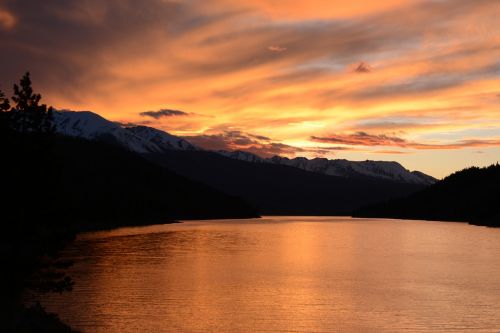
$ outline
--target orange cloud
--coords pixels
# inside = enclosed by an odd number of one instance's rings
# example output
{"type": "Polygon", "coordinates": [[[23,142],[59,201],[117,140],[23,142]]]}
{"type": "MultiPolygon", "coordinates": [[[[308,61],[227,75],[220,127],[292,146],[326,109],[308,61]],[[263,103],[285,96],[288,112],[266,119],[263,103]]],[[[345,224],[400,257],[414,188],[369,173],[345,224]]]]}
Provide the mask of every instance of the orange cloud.
{"type": "Polygon", "coordinates": [[[16,19],[13,15],[13,14],[8,11],[1,9],[0,10],[0,27],[6,30],[9,30],[13,28],[16,24],[16,19]]]}
{"type": "MultiPolygon", "coordinates": [[[[500,67],[499,6],[492,0],[392,0],[388,1],[292,0],[288,1],[260,0],[237,1],[221,0],[192,1],[152,0],[145,3],[138,0],[79,1],[75,0],[4,0],[0,13],[0,35],[4,51],[0,53],[1,87],[8,87],[27,70],[31,71],[36,87],[48,102],[59,108],[90,109],[116,121],[148,124],[182,136],[225,136],[226,131],[254,133],[273,138],[272,142],[304,149],[310,145],[309,137],[328,138],[330,133],[344,133],[342,139],[362,140],[348,135],[356,132],[379,133],[372,140],[385,141],[397,148],[397,138],[404,137],[406,146],[401,148],[418,150],[423,165],[438,146],[464,151],[463,146],[486,145],[493,148],[499,133],[480,134],[480,142],[470,141],[475,135],[465,135],[455,140],[455,146],[437,138],[439,133],[458,132],[473,126],[478,132],[489,127],[500,128],[500,67]],[[139,115],[143,110],[161,110],[166,106],[173,110],[189,110],[189,116],[146,118],[139,115]],[[432,143],[424,138],[436,138],[432,143]]],[[[370,151],[348,150],[334,152],[346,158],[364,158],[370,151]]],[[[465,164],[466,157],[450,163],[456,166],[465,164]]],[[[487,151],[482,158],[494,158],[487,151]]],[[[261,147],[264,142],[245,146],[261,147]]],[[[304,151],[297,154],[316,154],[311,151],[304,151]]]]}
{"type": "MultiPolygon", "coordinates": [[[[289,0],[285,2],[281,2],[273,0],[250,0],[243,3],[245,7],[276,19],[298,20],[309,19],[321,19],[344,18],[361,16],[375,13],[395,8],[415,2],[415,0],[387,0],[383,1],[361,0],[352,0],[347,2],[340,0],[314,0],[310,1],[296,0],[289,0]]],[[[221,1],[225,5],[231,6],[235,2],[229,1],[221,1]]]]}

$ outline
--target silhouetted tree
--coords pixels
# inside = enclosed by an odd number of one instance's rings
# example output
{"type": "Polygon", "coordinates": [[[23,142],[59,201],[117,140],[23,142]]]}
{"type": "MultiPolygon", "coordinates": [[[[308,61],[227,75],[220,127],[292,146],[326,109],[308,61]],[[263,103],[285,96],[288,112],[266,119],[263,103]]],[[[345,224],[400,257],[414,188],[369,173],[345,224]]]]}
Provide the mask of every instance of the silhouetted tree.
{"type": "Polygon", "coordinates": [[[6,112],[10,110],[10,103],[8,99],[9,98],[6,98],[4,93],[0,90],[0,112],[6,112]]]}
{"type": "Polygon", "coordinates": [[[9,130],[8,121],[8,112],[10,109],[10,103],[8,99],[9,98],[6,98],[4,93],[0,90],[0,135],[3,136],[9,130]]]}
{"type": "MultiPolygon", "coordinates": [[[[65,274],[66,268],[72,263],[59,260],[57,254],[75,235],[70,225],[65,225],[62,216],[58,212],[56,204],[62,184],[59,175],[59,164],[55,150],[56,138],[52,120],[52,108],[40,103],[41,95],[34,93],[29,73],[25,73],[19,84],[14,86],[14,95],[11,102],[0,90],[0,149],[3,158],[0,164],[0,183],[3,196],[0,216],[2,231],[0,238],[1,249],[0,258],[2,269],[5,273],[0,288],[0,305],[4,311],[0,311],[0,332],[39,332],[44,331],[57,332],[61,330],[43,329],[50,324],[40,322],[50,316],[38,308],[24,309],[22,294],[27,290],[34,290],[38,292],[61,292],[72,289],[73,281],[65,274]],[[33,325],[23,325],[34,319],[33,325]]],[[[51,323],[58,323],[54,318],[51,323]]]]}
{"type": "Polygon", "coordinates": [[[360,209],[354,215],[360,217],[378,217],[446,221],[463,221],[493,227],[500,227],[500,213],[498,207],[498,199],[500,195],[500,165],[497,163],[485,168],[472,167],[454,173],[423,190],[414,193],[407,197],[392,200],[360,209]]]}
{"type": "Polygon", "coordinates": [[[37,134],[50,134],[54,132],[52,121],[53,108],[41,103],[40,105],[41,95],[33,92],[32,84],[29,71],[20,79],[20,85],[14,84],[14,95],[12,98],[13,102],[15,103],[10,112],[10,120],[12,128],[19,132],[24,134],[28,133],[37,134]]]}

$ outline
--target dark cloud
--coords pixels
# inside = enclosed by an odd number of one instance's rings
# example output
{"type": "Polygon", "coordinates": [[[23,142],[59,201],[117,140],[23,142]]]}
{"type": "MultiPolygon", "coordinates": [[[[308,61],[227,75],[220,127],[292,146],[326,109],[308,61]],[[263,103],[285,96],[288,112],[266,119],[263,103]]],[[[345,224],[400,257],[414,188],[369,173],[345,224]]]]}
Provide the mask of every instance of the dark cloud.
{"type": "Polygon", "coordinates": [[[312,136],[311,139],[312,141],[321,142],[326,142],[340,144],[350,145],[373,146],[403,146],[406,144],[406,140],[394,136],[390,136],[383,134],[377,135],[369,134],[365,132],[358,132],[351,134],[338,134],[330,135],[326,137],[322,137],[312,136]]]}
{"type": "Polygon", "coordinates": [[[272,140],[268,137],[259,135],[248,134],[249,136],[258,140],[265,141],[270,141],[272,140]]]}
{"type": "Polygon", "coordinates": [[[331,155],[338,151],[352,150],[346,147],[299,147],[278,143],[273,142],[265,144],[255,145],[239,150],[247,151],[264,158],[266,158],[278,155],[281,156],[301,156],[307,154],[312,154],[316,156],[331,155]]]}
{"type": "Polygon", "coordinates": [[[370,129],[393,130],[398,130],[410,128],[419,128],[432,126],[436,126],[441,125],[437,123],[435,124],[430,124],[415,122],[404,122],[384,121],[377,121],[379,122],[362,123],[356,126],[356,128],[370,129]]]}
{"type": "Polygon", "coordinates": [[[225,131],[218,134],[204,134],[202,135],[183,137],[193,144],[205,149],[212,150],[238,150],[242,147],[247,147],[253,145],[260,145],[262,141],[268,141],[267,138],[260,140],[255,137],[259,136],[244,133],[240,131],[225,131]]]}
{"type": "Polygon", "coordinates": [[[190,114],[183,111],[178,110],[166,109],[160,109],[162,110],[154,111],[148,111],[142,112],[138,115],[145,117],[150,117],[155,119],[159,119],[165,117],[183,116],[187,116],[190,114]]]}
{"type": "Polygon", "coordinates": [[[336,134],[323,137],[312,136],[310,140],[317,142],[323,142],[339,144],[351,146],[363,146],[374,147],[378,146],[397,147],[415,149],[438,150],[457,149],[479,147],[496,147],[500,146],[500,139],[469,139],[448,143],[444,143],[440,144],[436,143],[423,143],[408,141],[399,137],[382,134],[376,135],[363,132],[357,132],[352,134],[336,134]]]}
{"type": "Polygon", "coordinates": [[[113,65],[129,60],[144,59],[155,55],[160,58],[167,58],[162,50],[166,41],[180,38],[183,34],[197,30],[233,14],[220,13],[216,14],[201,13],[188,4],[173,0],[149,0],[145,2],[141,0],[43,0],[2,0],[0,4],[0,13],[9,13],[15,20],[14,29],[0,29],[0,39],[2,43],[2,52],[0,52],[0,83],[11,86],[26,71],[31,71],[38,85],[42,86],[42,92],[60,93],[76,101],[84,101],[89,89],[94,99],[98,94],[109,97],[109,91],[100,91],[101,85],[106,82],[125,83],[116,81],[120,75],[110,70],[113,65]]]}
{"type": "Polygon", "coordinates": [[[209,150],[244,151],[249,152],[264,158],[271,157],[276,155],[295,156],[298,154],[312,153],[318,155],[332,154],[334,151],[349,150],[349,148],[337,146],[325,147],[297,147],[273,141],[268,137],[250,134],[239,131],[227,131],[218,134],[208,135],[186,136],[184,138],[193,144],[202,148],[209,150]]]}
{"type": "Polygon", "coordinates": [[[264,158],[267,158],[279,155],[284,155],[288,156],[293,155],[304,152],[304,149],[284,144],[280,143],[268,143],[268,144],[256,146],[250,146],[244,150],[264,158]]]}
{"type": "Polygon", "coordinates": [[[368,73],[372,71],[371,66],[363,62],[361,62],[353,68],[353,71],[357,73],[368,73]]]}
{"type": "MultiPolygon", "coordinates": [[[[56,63],[64,67],[59,71],[66,70],[65,66],[75,65],[86,57],[90,57],[95,66],[100,66],[95,56],[100,52],[117,47],[128,39],[132,39],[144,33],[159,22],[166,23],[166,18],[161,17],[169,12],[173,15],[176,5],[172,2],[156,0],[149,1],[147,6],[141,6],[142,1],[126,0],[109,0],[105,1],[91,0],[85,2],[74,0],[49,0],[45,1],[25,0],[7,0],[2,3],[17,19],[18,25],[14,31],[1,33],[3,45],[9,46],[10,51],[6,54],[2,51],[2,58],[11,60],[13,64],[24,65],[22,70],[26,70],[25,66],[35,67],[39,72],[43,70],[44,61],[48,61],[46,65],[51,66],[56,63]],[[54,62],[49,60],[54,57],[54,62]],[[16,55],[21,58],[16,59],[16,55]]],[[[45,71],[58,70],[54,66],[45,71]]],[[[130,49],[131,54],[138,50],[130,49]]],[[[75,68],[79,71],[84,68],[75,68]]],[[[86,61],[83,65],[89,65],[86,61]]]]}

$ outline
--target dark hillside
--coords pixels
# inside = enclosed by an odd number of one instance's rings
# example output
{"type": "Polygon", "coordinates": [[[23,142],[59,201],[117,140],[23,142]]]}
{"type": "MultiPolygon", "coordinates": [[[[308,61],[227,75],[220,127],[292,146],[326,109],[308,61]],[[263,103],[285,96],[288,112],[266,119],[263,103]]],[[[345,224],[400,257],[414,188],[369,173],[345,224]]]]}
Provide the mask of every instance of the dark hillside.
{"type": "Polygon", "coordinates": [[[499,199],[500,195],[500,165],[496,164],[485,168],[479,168],[475,167],[462,170],[451,175],[433,185],[428,188],[406,197],[371,206],[365,207],[356,212],[354,216],[365,217],[379,217],[426,220],[453,221],[467,222],[494,227],[500,227],[499,199]]]}
{"type": "Polygon", "coordinates": [[[202,151],[172,151],[164,153],[146,155],[149,159],[191,179],[205,183],[226,193],[240,197],[259,209],[260,214],[283,215],[345,215],[364,205],[405,195],[423,188],[423,185],[404,184],[367,177],[366,178],[352,179],[319,174],[288,166],[264,163],[254,163],[228,158],[212,152],[202,151]]]}

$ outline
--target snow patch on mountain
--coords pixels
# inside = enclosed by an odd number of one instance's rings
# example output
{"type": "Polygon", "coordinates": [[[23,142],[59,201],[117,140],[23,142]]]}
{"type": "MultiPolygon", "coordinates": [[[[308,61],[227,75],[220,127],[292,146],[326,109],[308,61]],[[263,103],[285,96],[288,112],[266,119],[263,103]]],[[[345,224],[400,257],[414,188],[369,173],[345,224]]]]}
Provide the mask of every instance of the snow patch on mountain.
{"type": "Polygon", "coordinates": [[[264,159],[254,154],[248,152],[240,151],[230,151],[218,150],[217,153],[226,157],[239,160],[256,163],[265,163],[268,162],[264,159]]]}
{"type": "Polygon", "coordinates": [[[138,153],[142,153],[163,152],[167,150],[200,150],[184,139],[174,136],[160,130],[143,126],[129,127],[125,127],[104,118],[90,111],[55,111],[53,121],[57,132],[63,135],[91,140],[109,141],[117,144],[131,151],[138,153]]]}
{"type": "Polygon", "coordinates": [[[186,140],[170,134],[166,132],[154,128],[143,126],[138,126],[134,127],[130,127],[124,128],[150,143],[154,144],[162,150],[201,150],[186,140]]]}

